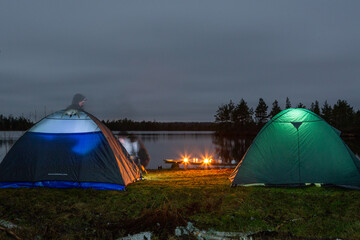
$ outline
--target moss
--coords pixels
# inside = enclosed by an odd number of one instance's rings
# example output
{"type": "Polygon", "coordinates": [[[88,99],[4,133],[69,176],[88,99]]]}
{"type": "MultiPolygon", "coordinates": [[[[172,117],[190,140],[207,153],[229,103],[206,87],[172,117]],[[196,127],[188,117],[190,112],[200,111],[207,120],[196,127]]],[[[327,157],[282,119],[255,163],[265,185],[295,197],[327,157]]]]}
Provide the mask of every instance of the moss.
{"type": "MultiPolygon", "coordinates": [[[[27,240],[39,236],[45,239],[87,239],[91,238],[104,239],[111,239],[148,230],[155,233],[155,237],[159,239],[173,238],[175,226],[185,225],[187,221],[193,222],[195,226],[201,229],[212,229],[222,231],[257,232],[256,238],[261,238],[266,234],[271,233],[273,238],[335,238],[360,239],[360,212],[359,191],[348,190],[335,188],[319,188],[315,187],[299,188],[285,188],[245,187],[229,188],[230,183],[227,177],[231,174],[232,169],[214,170],[174,170],[150,171],[145,180],[128,186],[126,192],[77,189],[49,189],[45,188],[29,189],[0,189],[0,218],[17,224],[22,227],[14,231],[27,240]]],[[[0,231],[0,236],[5,235],[0,231]]]]}

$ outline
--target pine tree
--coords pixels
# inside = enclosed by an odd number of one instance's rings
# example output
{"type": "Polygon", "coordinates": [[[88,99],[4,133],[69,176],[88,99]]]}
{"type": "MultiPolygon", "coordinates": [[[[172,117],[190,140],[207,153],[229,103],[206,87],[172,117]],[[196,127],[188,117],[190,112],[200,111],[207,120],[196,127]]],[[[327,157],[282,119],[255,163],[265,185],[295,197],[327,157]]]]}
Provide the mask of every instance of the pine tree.
{"type": "Polygon", "coordinates": [[[320,115],[320,111],[319,102],[316,100],[314,105],[311,111],[318,115],[320,115]]]}
{"type": "Polygon", "coordinates": [[[215,118],[215,122],[226,123],[231,122],[231,118],[232,112],[233,111],[235,107],[235,106],[231,99],[230,102],[228,104],[224,104],[219,107],[216,113],[215,118]]]}
{"type": "Polygon", "coordinates": [[[275,100],[272,105],[272,107],[271,111],[269,115],[270,118],[272,118],[280,112],[281,112],[281,109],[279,105],[278,106],[278,102],[279,101],[275,100]]]}
{"type": "Polygon", "coordinates": [[[238,104],[232,112],[232,114],[231,118],[234,123],[242,125],[245,125],[253,122],[252,118],[253,112],[253,110],[252,109],[248,107],[247,102],[243,99],[242,98],[239,104],[238,104]]]}
{"type": "Polygon", "coordinates": [[[318,115],[320,115],[320,110],[319,103],[316,99],[315,103],[313,102],[312,101],[311,106],[309,110],[317,114],[318,115]]]}
{"type": "Polygon", "coordinates": [[[335,126],[336,127],[342,129],[350,128],[353,122],[354,116],[354,111],[352,107],[348,104],[346,100],[341,100],[339,99],[335,105],[334,103],[332,114],[333,119],[333,123],[335,126]]]}
{"type": "Polygon", "coordinates": [[[333,122],[332,119],[332,107],[328,104],[327,99],[324,103],[323,107],[321,109],[321,116],[324,120],[330,124],[333,122]]]}
{"type": "Polygon", "coordinates": [[[313,112],[315,107],[315,106],[314,102],[312,102],[310,107],[309,110],[313,112]]]}
{"type": "Polygon", "coordinates": [[[306,108],[306,106],[300,102],[297,106],[297,108],[306,108]]]}
{"type": "Polygon", "coordinates": [[[259,101],[258,106],[256,108],[255,113],[255,117],[257,124],[261,125],[267,122],[268,118],[268,114],[267,113],[268,107],[263,98],[260,98],[259,101]]]}
{"type": "Polygon", "coordinates": [[[360,110],[358,110],[354,115],[354,117],[353,126],[355,130],[359,131],[360,127],[360,110]]]}
{"type": "Polygon", "coordinates": [[[291,108],[291,103],[288,97],[286,99],[286,104],[285,109],[287,109],[291,108]]]}

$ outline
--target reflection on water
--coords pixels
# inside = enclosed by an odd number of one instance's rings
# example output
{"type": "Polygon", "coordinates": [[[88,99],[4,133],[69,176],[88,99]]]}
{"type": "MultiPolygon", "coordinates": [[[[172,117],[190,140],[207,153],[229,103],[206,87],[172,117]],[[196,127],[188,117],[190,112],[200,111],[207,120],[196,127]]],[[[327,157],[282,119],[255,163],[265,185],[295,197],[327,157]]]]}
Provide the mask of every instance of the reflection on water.
{"type": "MultiPolygon", "coordinates": [[[[178,160],[185,155],[191,158],[198,158],[200,159],[206,156],[210,156],[214,159],[220,159],[228,163],[232,161],[230,160],[240,161],[253,141],[253,138],[230,136],[220,136],[216,135],[211,132],[158,132],[131,132],[136,135],[141,139],[149,154],[151,159],[147,167],[150,169],[157,169],[159,165],[169,169],[170,165],[164,163],[163,159],[174,159],[178,160]]],[[[0,131],[0,162],[18,138],[23,132],[13,134],[11,138],[9,137],[3,138],[3,133],[0,131]]],[[[344,139],[344,140],[355,154],[360,155],[360,139],[344,139]]]]}
{"type": "Polygon", "coordinates": [[[170,134],[136,134],[143,142],[151,158],[148,167],[150,169],[157,169],[160,165],[164,168],[168,168],[172,165],[168,164],[165,164],[163,160],[166,159],[170,159],[179,160],[183,157],[193,158],[197,158],[201,159],[207,156],[212,156],[210,157],[216,158],[216,153],[214,145],[212,141],[212,133],[200,133],[200,134],[192,132],[186,133],[179,133],[175,134],[170,132],[170,134]]]}
{"type": "Polygon", "coordinates": [[[215,146],[216,153],[219,158],[221,158],[224,162],[229,163],[233,160],[237,162],[239,162],[242,158],[251,144],[253,140],[253,138],[249,138],[234,136],[225,136],[213,135],[213,143],[215,146]]]}
{"type": "Polygon", "coordinates": [[[154,169],[159,166],[168,167],[171,165],[164,164],[163,159],[170,159],[179,160],[185,156],[190,159],[195,158],[202,159],[206,157],[216,159],[220,159],[225,163],[229,163],[233,160],[239,162],[252,142],[253,138],[249,138],[229,136],[226,137],[213,134],[213,132],[186,132],[175,134],[170,132],[166,134],[138,134],[148,151],[151,157],[149,168],[154,169]]]}
{"type": "Polygon", "coordinates": [[[2,140],[1,138],[0,143],[0,164],[3,158],[4,158],[6,154],[10,149],[16,141],[17,140],[11,140],[13,139],[7,140],[2,140]]]}

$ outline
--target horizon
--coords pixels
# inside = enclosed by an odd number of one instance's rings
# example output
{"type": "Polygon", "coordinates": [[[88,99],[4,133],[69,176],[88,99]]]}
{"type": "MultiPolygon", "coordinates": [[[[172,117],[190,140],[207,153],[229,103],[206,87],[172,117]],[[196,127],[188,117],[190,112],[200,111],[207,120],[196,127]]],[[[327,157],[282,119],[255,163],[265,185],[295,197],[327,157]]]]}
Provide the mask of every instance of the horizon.
{"type": "MultiPolygon", "coordinates": [[[[120,118],[104,119],[98,118],[102,121],[110,121],[125,120],[125,119],[136,122],[140,122],[144,121],[146,122],[169,123],[215,123],[215,117],[216,111],[221,105],[225,105],[232,101],[236,105],[240,102],[234,102],[231,98],[228,102],[223,103],[219,105],[217,109],[214,110],[213,120],[209,121],[190,121],[192,120],[184,121],[175,120],[171,121],[165,121],[153,119],[154,120],[137,120],[126,117],[120,118]]],[[[50,115],[56,112],[51,110],[47,112],[46,108],[39,112],[35,110],[32,114],[31,112],[27,114],[22,113],[19,115],[12,115],[14,114],[7,115],[0,113],[3,117],[9,117],[11,116],[16,118],[19,117],[23,117],[35,123],[37,122],[46,116],[50,115]],[[36,114],[38,116],[35,118],[36,114]]],[[[319,102],[320,113],[326,100],[329,106],[333,107],[336,102],[340,100],[347,102],[352,109],[353,107],[354,113],[360,110],[351,105],[346,99],[339,99],[333,104],[329,103],[326,99],[324,102],[319,102]]],[[[291,108],[297,108],[297,105],[300,103],[304,104],[306,108],[304,109],[310,110],[311,103],[315,103],[316,100],[311,102],[307,105],[301,102],[295,104],[289,99],[291,104],[291,108]]],[[[246,100],[244,99],[250,109],[254,110],[253,117],[255,117],[255,112],[256,106],[250,106],[246,100]]],[[[275,100],[269,104],[265,101],[268,107],[267,113],[269,114],[271,110],[272,104],[275,100]]],[[[278,101],[280,107],[282,111],[288,109],[285,107],[286,103],[282,104],[278,101]]],[[[83,110],[88,112],[85,105],[83,110]]],[[[65,109],[60,109],[56,111],[64,110],[65,109]]]]}

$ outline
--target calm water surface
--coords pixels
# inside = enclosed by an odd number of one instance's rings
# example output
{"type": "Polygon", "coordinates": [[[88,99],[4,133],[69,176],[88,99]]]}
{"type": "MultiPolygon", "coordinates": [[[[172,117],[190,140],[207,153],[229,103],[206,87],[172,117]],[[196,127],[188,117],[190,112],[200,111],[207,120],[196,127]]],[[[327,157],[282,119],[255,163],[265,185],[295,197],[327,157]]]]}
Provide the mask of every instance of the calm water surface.
{"type": "Polygon", "coordinates": [[[172,159],[177,160],[183,157],[203,159],[205,157],[209,157],[215,159],[221,159],[229,162],[234,159],[241,157],[245,152],[247,148],[250,144],[251,140],[246,141],[242,139],[238,141],[231,141],[221,138],[216,138],[212,132],[159,132],[161,133],[132,132],[135,134],[142,140],[151,158],[151,160],[148,166],[149,169],[157,169],[159,165],[165,168],[169,168],[170,165],[164,163],[163,159],[172,159]],[[229,150],[225,148],[230,146],[239,147],[238,151],[234,151],[235,154],[230,154],[229,150]]]}
{"type": "MultiPolygon", "coordinates": [[[[194,158],[211,157],[215,159],[221,159],[225,162],[229,162],[233,160],[239,161],[245,153],[247,149],[251,144],[252,140],[251,138],[246,138],[234,137],[230,138],[218,137],[213,134],[213,132],[129,132],[129,133],[137,136],[144,144],[151,158],[147,169],[157,169],[159,165],[165,168],[169,168],[170,165],[164,163],[163,159],[179,159],[183,156],[194,158]]],[[[0,162],[16,141],[24,132],[0,132],[0,162]]],[[[344,139],[354,153],[360,155],[360,141],[355,139],[344,139]]]]}

